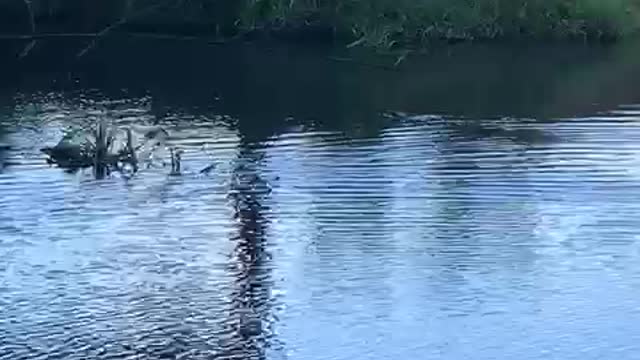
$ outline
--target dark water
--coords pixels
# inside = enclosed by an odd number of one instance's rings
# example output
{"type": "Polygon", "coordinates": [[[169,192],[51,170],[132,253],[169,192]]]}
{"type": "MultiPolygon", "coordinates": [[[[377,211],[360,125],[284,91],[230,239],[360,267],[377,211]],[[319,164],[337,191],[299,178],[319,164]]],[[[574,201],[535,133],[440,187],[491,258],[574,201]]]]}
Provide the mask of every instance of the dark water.
{"type": "MultiPolygon", "coordinates": [[[[120,40],[103,44],[83,60],[73,58],[82,44],[40,44],[29,57],[3,67],[0,103],[0,359],[632,359],[640,349],[640,224],[640,105],[640,54],[635,47],[461,47],[410,60],[395,71],[329,59],[326,50],[204,47],[198,43],[120,40]],[[65,127],[84,125],[99,117],[124,125],[160,122],[171,132],[170,142],[185,150],[182,176],[169,176],[166,168],[145,169],[130,180],[115,176],[95,181],[90,171],[71,174],[47,165],[38,148],[58,142],[65,127]],[[211,164],[216,168],[207,175],[198,172],[211,164]]],[[[3,59],[12,59],[20,47],[7,44],[3,59]]],[[[384,63],[385,57],[362,61],[384,63]]]]}

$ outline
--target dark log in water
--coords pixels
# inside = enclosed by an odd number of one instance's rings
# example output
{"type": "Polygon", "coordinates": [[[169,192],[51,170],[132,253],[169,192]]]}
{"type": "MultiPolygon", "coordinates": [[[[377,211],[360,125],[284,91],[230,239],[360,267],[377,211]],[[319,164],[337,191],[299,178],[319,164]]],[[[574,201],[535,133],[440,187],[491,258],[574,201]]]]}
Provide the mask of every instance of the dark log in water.
{"type": "Polygon", "coordinates": [[[123,148],[116,152],[112,151],[116,141],[114,133],[116,129],[110,129],[104,122],[100,122],[92,133],[94,141],[85,138],[84,142],[77,144],[70,143],[63,139],[55,146],[42,148],[41,151],[49,156],[46,162],[71,171],[92,167],[96,178],[101,178],[113,171],[122,171],[123,165],[128,165],[132,167],[134,173],[138,171],[138,158],[136,154],[130,129],[126,128],[126,142],[123,148]]]}

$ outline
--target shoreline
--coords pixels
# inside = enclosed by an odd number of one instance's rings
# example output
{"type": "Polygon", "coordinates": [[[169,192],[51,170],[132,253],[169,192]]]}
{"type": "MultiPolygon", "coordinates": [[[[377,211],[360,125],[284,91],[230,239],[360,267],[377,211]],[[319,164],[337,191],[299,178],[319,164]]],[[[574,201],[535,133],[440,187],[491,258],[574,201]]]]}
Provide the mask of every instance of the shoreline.
{"type": "Polygon", "coordinates": [[[371,0],[367,2],[352,2],[340,0],[310,2],[283,0],[268,0],[256,2],[228,1],[198,1],[176,4],[170,1],[96,0],[94,5],[88,6],[81,0],[68,0],[57,5],[46,0],[34,0],[0,5],[0,38],[32,40],[59,37],[100,37],[115,32],[149,36],[157,35],[212,40],[222,43],[237,41],[270,40],[288,43],[335,44],[351,47],[365,47],[379,49],[417,50],[436,45],[475,42],[570,42],[609,43],[635,37],[640,33],[640,0],[585,0],[532,2],[523,0],[498,1],[494,0],[478,0],[471,3],[464,0],[432,0],[428,2],[393,0],[371,0]]]}
{"type": "Polygon", "coordinates": [[[593,39],[572,37],[568,38],[541,38],[530,36],[463,39],[459,38],[430,38],[419,44],[396,44],[384,47],[366,46],[361,42],[334,36],[333,31],[330,27],[297,28],[277,28],[253,29],[228,37],[221,37],[212,32],[192,31],[175,31],[174,27],[165,28],[161,26],[143,27],[135,26],[123,26],[106,32],[75,32],[53,31],[29,33],[0,33],[0,41],[10,40],[23,41],[63,39],[98,39],[102,37],[117,36],[186,41],[201,41],[208,44],[217,45],[244,43],[276,43],[282,45],[301,46],[336,46],[348,48],[353,48],[357,47],[378,50],[420,51],[460,44],[474,44],[519,45],[526,44],[545,45],[568,44],[572,45],[581,44],[596,46],[603,46],[632,41],[640,38],[640,31],[620,38],[593,39]]]}

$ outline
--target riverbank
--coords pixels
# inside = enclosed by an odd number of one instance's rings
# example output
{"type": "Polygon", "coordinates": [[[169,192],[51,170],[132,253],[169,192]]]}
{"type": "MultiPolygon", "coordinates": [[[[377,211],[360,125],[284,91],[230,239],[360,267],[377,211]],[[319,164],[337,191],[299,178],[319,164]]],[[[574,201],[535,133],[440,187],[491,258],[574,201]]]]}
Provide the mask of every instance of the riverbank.
{"type": "Polygon", "coordinates": [[[452,42],[492,40],[545,40],[613,41],[637,33],[640,28],[640,1],[636,0],[443,0],[372,0],[366,1],[344,0],[274,0],[163,2],[159,0],[103,0],[89,6],[78,0],[65,1],[41,0],[25,3],[16,0],[2,5],[0,33],[26,34],[52,32],[99,33],[116,29],[135,32],[167,33],[214,37],[222,41],[268,36],[290,41],[319,42],[338,42],[354,46],[359,45],[377,48],[420,47],[436,41],[452,42]]]}
{"type": "Polygon", "coordinates": [[[436,41],[452,42],[502,39],[573,40],[606,41],[617,40],[635,33],[640,29],[640,2],[636,0],[548,0],[541,1],[511,0],[435,0],[427,1],[405,0],[337,1],[318,2],[325,5],[311,5],[303,1],[276,0],[255,3],[259,4],[270,3],[270,8],[254,12],[262,15],[253,17],[259,19],[266,18],[283,23],[300,23],[302,18],[305,23],[325,24],[334,28],[338,39],[353,41],[351,45],[362,44],[378,47],[414,46],[436,41]],[[282,3],[290,3],[294,6],[286,6],[282,3]]]}

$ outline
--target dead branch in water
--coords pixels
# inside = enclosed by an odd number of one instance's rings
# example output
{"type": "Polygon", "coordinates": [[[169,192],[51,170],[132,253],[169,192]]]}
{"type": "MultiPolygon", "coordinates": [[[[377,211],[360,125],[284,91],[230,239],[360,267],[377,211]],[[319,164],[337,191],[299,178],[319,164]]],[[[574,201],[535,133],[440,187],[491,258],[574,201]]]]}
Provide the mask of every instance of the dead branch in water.
{"type": "Polygon", "coordinates": [[[94,169],[95,175],[97,179],[103,178],[107,169],[107,156],[109,152],[109,147],[112,142],[109,138],[105,122],[101,121],[94,132],[95,143],[94,154],[94,169]]]}
{"type": "Polygon", "coordinates": [[[51,164],[56,164],[60,167],[69,170],[75,170],[92,167],[96,178],[103,178],[113,170],[123,172],[124,165],[130,165],[134,174],[139,170],[138,159],[135,153],[132,136],[130,131],[127,132],[127,138],[123,148],[116,152],[112,151],[116,141],[116,136],[117,128],[109,127],[105,121],[101,121],[87,133],[92,135],[93,139],[87,138],[80,144],[74,144],[65,142],[64,138],[55,147],[46,147],[40,150],[49,156],[48,162],[51,164]]]}
{"type": "Polygon", "coordinates": [[[126,131],[126,144],[124,152],[124,156],[127,158],[128,162],[132,164],[135,173],[136,172],[138,171],[138,161],[133,143],[133,138],[132,133],[130,128],[127,128],[126,131]]]}

